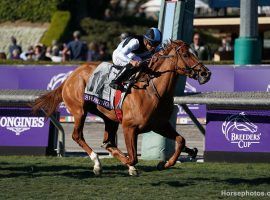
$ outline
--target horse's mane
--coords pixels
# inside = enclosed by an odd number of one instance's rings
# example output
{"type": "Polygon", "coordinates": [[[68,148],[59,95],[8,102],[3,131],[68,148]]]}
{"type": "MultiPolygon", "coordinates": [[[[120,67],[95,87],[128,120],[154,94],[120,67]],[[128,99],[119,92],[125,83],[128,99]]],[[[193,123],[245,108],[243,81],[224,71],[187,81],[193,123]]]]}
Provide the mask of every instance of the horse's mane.
{"type": "Polygon", "coordinates": [[[176,41],[170,40],[168,40],[168,41],[162,44],[162,50],[159,51],[155,53],[152,57],[151,64],[150,62],[148,68],[154,69],[155,67],[153,66],[160,66],[164,60],[165,59],[158,59],[169,54],[173,48],[183,45],[186,45],[186,43],[180,40],[174,40],[176,41]]]}
{"type": "Polygon", "coordinates": [[[162,50],[159,51],[154,54],[151,59],[150,63],[148,63],[148,66],[144,66],[143,69],[140,74],[138,78],[141,78],[146,75],[158,75],[155,73],[159,70],[158,69],[164,61],[164,58],[161,57],[168,55],[171,51],[172,49],[182,45],[185,44],[187,44],[180,40],[174,40],[176,41],[170,40],[168,40],[168,41],[162,44],[162,50]]]}
{"type": "Polygon", "coordinates": [[[162,50],[158,52],[153,55],[157,55],[155,54],[160,55],[161,55],[160,52],[162,51],[163,56],[164,55],[168,55],[169,53],[172,49],[173,48],[176,46],[177,46],[177,42],[176,41],[168,40],[162,44],[162,50]]]}

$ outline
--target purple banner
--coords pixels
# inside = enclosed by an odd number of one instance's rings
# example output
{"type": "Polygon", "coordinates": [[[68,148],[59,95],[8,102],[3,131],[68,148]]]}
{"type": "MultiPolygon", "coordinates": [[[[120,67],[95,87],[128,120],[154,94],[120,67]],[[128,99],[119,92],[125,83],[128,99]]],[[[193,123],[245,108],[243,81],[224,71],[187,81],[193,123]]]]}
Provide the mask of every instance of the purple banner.
{"type": "Polygon", "coordinates": [[[25,146],[46,147],[48,146],[49,128],[49,120],[45,122],[45,117],[41,116],[35,116],[31,115],[31,110],[28,108],[0,108],[0,146],[25,146]]]}
{"type": "MultiPolygon", "coordinates": [[[[261,65],[257,66],[245,66],[235,67],[231,64],[226,66],[207,66],[212,72],[212,76],[209,82],[204,85],[199,85],[197,81],[188,78],[185,88],[185,92],[232,91],[270,91],[270,66],[265,66],[261,65]]],[[[45,89],[50,90],[54,89],[62,83],[67,77],[77,66],[43,66],[39,65],[21,66],[10,66],[0,66],[0,89],[45,89]]],[[[200,121],[205,123],[206,110],[204,105],[189,105],[190,109],[198,119],[204,119],[200,121]]],[[[178,119],[178,123],[192,123],[191,120],[187,122],[188,115],[182,110],[181,106],[179,106],[178,119]]],[[[67,110],[62,103],[60,107],[61,117],[62,115],[61,121],[68,121],[73,120],[71,119],[67,110]]],[[[91,115],[91,119],[100,121],[101,120],[91,115]]]]}
{"type": "Polygon", "coordinates": [[[242,110],[208,110],[207,115],[207,120],[205,144],[205,151],[216,151],[239,152],[270,152],[270,147],[269,143],[270,139],[270,111],[256,110],[258,111],[242,110]]]}
{"type": "Polygon", "coordinates": [[[261,65],[263,66],[244,66],[235,68],[235,80],[234,91],[258,91],[269,92],[270,90],[270,66],[265,66],[261,65]]]}
{"type": "Polygon", "coordinates": [[[29,89],[50,90],[54,89],[62,83],[65,79],[76,67],[74,66],[22,66],[24,67],[18,66],[0,66],[0,89],[29,89]]]}
{"type": "MultiPolygon", "coordinates": [[[[77,66],[29,66],[1,66],[0,69],[1,73],[0,74],[0,89],[22,89],[52,90],[58,87],[70,74],[77,66]]],[[[61,116],[68,116],[70,115],[63,103],[60,106],[60,110],[61,116]]]]}
{"type": "MultiPolygon", "coordinates": [[[[201,92],[222,91],[227,91],[229,92],[234,91],[234,68],[231,66],[217,66],[219,67],[212,66],[208,66],[212,73],[212,74],[211,78],[207,84],[201,85],[196,80],[190,79],[188,77],[185,88],[185,92],[201,92]]],[[[201,123],[205,123],[206,111],[206,105],[191,104],[187,106],[189,107],[189,108],[198,119],[200,119],[201,123]]],[[[179,123],[193,123],[190,118],[189,120],[188,116],[179,104],[179,108],[178,117],[179,117],[181,121],[178,120],[179,123]]]]}

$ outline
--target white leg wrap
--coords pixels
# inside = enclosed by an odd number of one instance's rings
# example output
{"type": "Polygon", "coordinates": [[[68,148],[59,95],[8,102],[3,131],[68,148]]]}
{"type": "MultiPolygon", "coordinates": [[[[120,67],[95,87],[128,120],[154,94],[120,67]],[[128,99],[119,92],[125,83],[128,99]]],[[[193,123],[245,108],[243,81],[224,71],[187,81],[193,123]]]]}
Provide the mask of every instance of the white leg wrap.
{"type": "Polygon", "coordinates": [[[94,168],[100,168],[101,166],[101,164],[97,154],[93,151],[92,152],[90,155],[91,160],[94,162],[94,168]]]}
{"type": "Polygon", "coordinates": [[[90,155],[91,160],[94,162],[94,166],[93,170],[94,174],[99,175],[101,174],[102,170],[100,161],[97,154],[96,153],[92,151],[92,153],[90,155]]]}
{"type": "Polygon", "coordinates": [[[129,166],[129,175],[134,176],[138,176],[138,172],[136,168],[133,166],[129,166]]]}
{"type": "Polygon", "coordinates": [[[129,166],[129,170],[135,170],[137,169],[133,166],[129,166]]]}

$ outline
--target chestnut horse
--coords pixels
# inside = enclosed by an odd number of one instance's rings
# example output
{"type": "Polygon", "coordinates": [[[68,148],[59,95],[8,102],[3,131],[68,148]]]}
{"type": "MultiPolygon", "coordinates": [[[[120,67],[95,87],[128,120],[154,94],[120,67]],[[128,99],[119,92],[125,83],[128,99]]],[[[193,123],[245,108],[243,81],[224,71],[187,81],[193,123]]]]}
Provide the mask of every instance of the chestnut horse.
{"type": "Polygon", "coordinates": [[[83,135],[83,126],[88,112],[96,115],[102,118],[105,124],[104,141],[103,139],[104,146],[113,156],[129,167],[129,175],[137,175],[137,171],[134,166],[138,162],[137,157],[137,135],[152,130],[163,136],[176,141],[176,145],[175,152],[167,162],[159,162],[158,169],[166,169],[174,165],[182,151],[189,153],[192,156],[196,156],[194,150],[187,148],[185,144],[185,139],[180,135],[176,131],[169,122],[173,109],[173,97],[178,75],[184,75],[194,79],[198,80],[200,84],[204,84],[210,79],[211,73],[198,59],[185,42],[178,40],[169,42],[163,50],[153,55],[148,67],[144,68],[137,78],[137,82],[131,88],[123,103],[122,110],[123,114],[122,125],[128,156],[122,153],[117,147],[115,142],[115,138],[119,123],[114,110],[109,110],[105,108],[88,101],[84,101],[84,91],[88,80],[97,66],[97,64],[85,64],[77,68],[58,88],[47,93],[37,99],[33,106],[33,112],[43,108],[49,116],[56,110],[59,104],[63,101],[70,112],[74,117],[74,128],[72,138],[87,152],[94,164],[94,174],[101,174],[101,165],[98,156],[86,142],[83,135]]]}

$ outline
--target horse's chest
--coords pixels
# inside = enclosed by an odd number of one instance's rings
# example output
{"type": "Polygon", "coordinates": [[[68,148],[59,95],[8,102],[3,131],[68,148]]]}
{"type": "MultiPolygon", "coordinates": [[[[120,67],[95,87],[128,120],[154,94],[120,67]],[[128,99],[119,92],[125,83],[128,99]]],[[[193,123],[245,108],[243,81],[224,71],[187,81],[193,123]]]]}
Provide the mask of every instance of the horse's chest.
{"type": "Polygon", "coordinates": [[[164,102],[164,101],[157,104],[155,108],[154,108],[152,113],[151,118],[156,119],[160,119],[164,120],[169,119],[173,111],[173,102],[172,104],[170,100],[164,102]]]}

